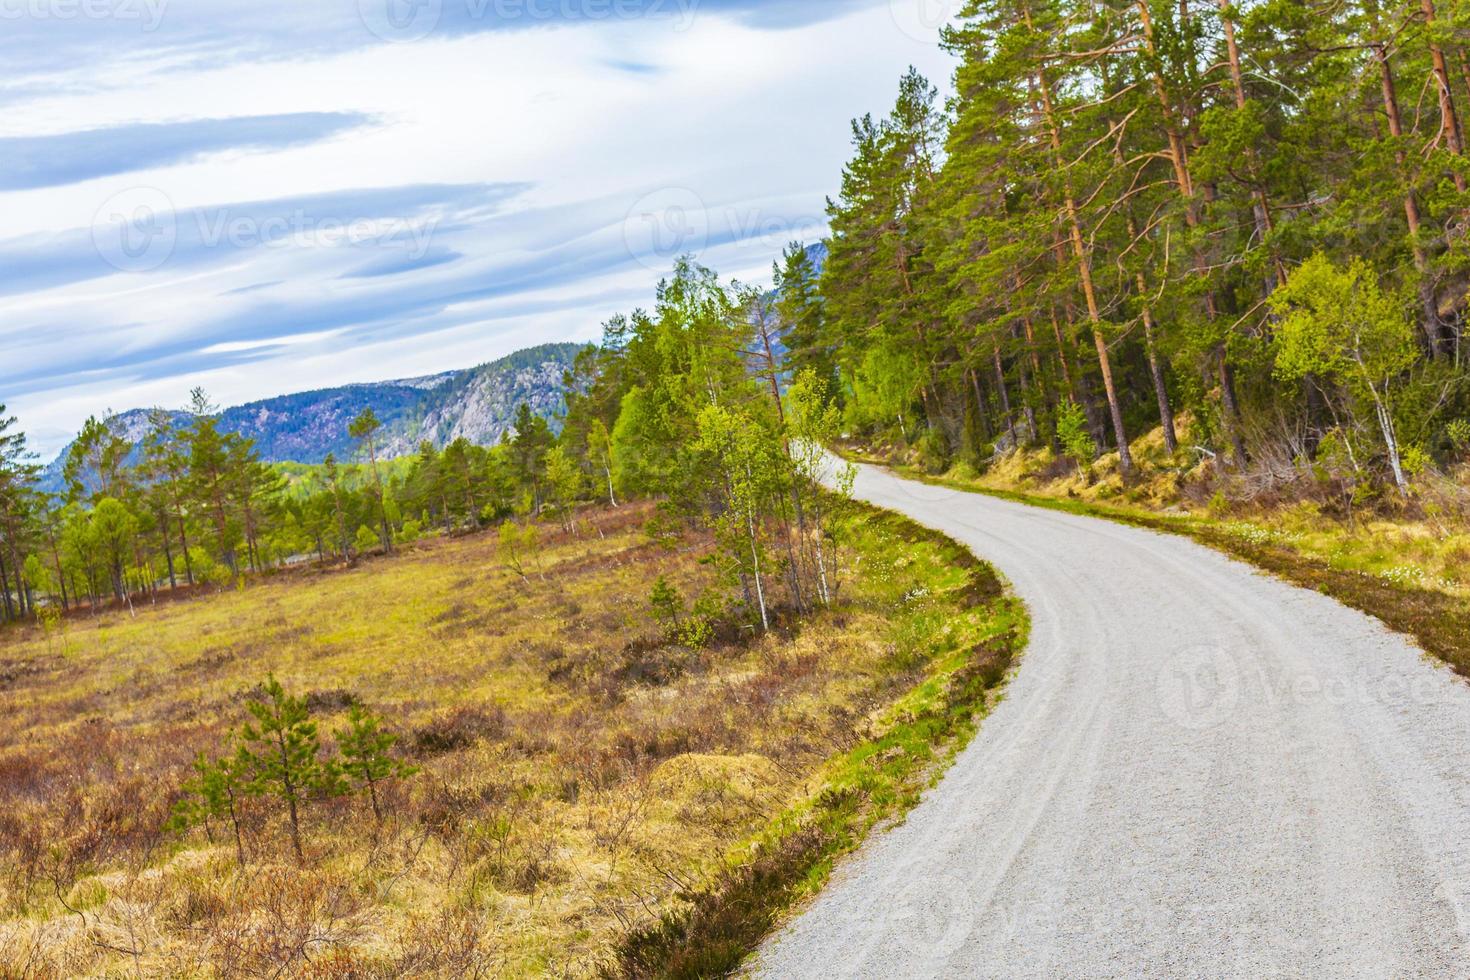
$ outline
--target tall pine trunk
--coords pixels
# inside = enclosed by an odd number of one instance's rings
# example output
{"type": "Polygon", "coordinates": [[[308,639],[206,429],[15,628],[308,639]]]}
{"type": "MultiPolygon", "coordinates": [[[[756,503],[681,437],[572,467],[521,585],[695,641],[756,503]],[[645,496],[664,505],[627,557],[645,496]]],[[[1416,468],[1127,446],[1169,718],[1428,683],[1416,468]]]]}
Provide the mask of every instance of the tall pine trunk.
{"type": "MultiPolygon", "coordinates": [[[[1432,358],[1440,355],[1443,341],[1433,287],[1428,278],[1428,261],[1420,238],[1421,218],[1417,200],[1411,187],[1406,186],[1403,204],[1415,269],[1418,274],[1418,297],[1422,312],[1421,326],[1427,351],[1432,358]]],[[[1394,75],[1385,43],[1380,41],[1372,45],[1373,56],[1379,70],[1381,92],[1390,135],[1396,144],[1403,138],[1403,128],[1394,75]]],[[[1395,145],[1394,156],[1400,178],[1408,185],[1409,175],[1403,148],[1395,145]]]]}
{"type": "MultiPolygon", "coordinates": [[[[1073,253],[1077,262],[1099,365],[1111,415],[1119,456],[1120,471],[1125,481],[1133,478],[1135,470],[1106,340],[1103,335],[1102,320],[1092,275],[1090,250],[1085,245],[1070,177],[1063,176],[1064,213],[1069,229],[1073,253]]],[[[1065,175],[1065,163],[1059,129],[1049,81],[1043,68],[1035,68],[1032,75],[1039,86],[1043,113],[1049,133],[1054,163],[1058,170],[1065,175]]],[[[1031,26],[1030,8],[1026,5],[1023,9],[1027,25],[1031,26]]]]}

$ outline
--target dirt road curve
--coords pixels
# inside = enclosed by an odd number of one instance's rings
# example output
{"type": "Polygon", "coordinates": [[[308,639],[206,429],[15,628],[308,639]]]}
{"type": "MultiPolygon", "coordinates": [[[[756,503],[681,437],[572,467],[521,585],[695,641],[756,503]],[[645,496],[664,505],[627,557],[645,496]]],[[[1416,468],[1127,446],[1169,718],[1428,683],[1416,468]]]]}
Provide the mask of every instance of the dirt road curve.
{"type": "Polygon", "coordinates": [[[1376,622],[1317,594],[1290,587],[1187,540],[905,481],[866,467],[857,480],[856,495],[945,531],[997,565],[1032,609],[1033,641],[1006,697],[949,773],[900,826],[877,838],[838,869],[825,893],[760,952],[755,971],[774,977],[1470,977],[1470,688],[1376,622]]]}

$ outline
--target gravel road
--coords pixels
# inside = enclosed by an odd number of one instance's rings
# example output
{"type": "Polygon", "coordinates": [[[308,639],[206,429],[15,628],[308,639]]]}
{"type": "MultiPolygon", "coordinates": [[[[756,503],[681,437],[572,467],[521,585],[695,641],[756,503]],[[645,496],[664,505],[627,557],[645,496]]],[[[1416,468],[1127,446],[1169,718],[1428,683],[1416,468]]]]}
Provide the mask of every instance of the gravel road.
{"type": "Polygon", "coordinates": [[[1188,540],[903,480],[863,467],[855,493],[952,535],[1000,568],[1032,610],[1033,640],[1005,698],[949,772],[900,826],[877,837],[838,868],[825,892],[760,950],[752,972],[769,977],[1470,977],[1470,688],[1381,624],[1320,595],[1287,585],[1188,540]]]}

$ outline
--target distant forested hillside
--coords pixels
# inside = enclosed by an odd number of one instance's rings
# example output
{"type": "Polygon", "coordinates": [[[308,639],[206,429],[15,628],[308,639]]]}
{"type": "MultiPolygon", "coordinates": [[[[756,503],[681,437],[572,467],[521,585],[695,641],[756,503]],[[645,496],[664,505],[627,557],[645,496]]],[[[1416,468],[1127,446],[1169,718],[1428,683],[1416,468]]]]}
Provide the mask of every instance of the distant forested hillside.
{"type": "MultiPolygon", "coordinates": [[[[581,347],[575,344],[548,344],[517,352],[479,367],[421,378],[352,385],[285,395],[226,409],[220,413],[219,431],[249,438],[264,462],[321,463],[329,453],[349,459],[358,444],[348,433],[349,423],[369,408],[384,424],[386,457],[410,454],[424,439],[441,448],[460,436],[478,444],[494,443],[511,426],[516,408],[523,403],[554,425],[564,406],[563,377],[581,347]]],[[[148,428],[149,409],[133,409],[113,416],[111,426],[136,446],[148,428]]],[[[68,446],[45,471],[42,485],[59,490],[68,446]]]]}

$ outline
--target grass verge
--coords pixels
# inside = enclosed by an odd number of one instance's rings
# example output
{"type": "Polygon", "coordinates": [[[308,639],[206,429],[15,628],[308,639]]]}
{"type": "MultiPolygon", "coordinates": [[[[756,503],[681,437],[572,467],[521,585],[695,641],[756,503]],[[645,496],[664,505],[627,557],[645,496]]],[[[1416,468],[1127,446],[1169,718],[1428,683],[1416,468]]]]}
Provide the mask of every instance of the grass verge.
{"type": "Polygon", "coordinates": [[[876,826],[902,818],[976,732],[981,719],[998,700],[1004,680],[1026,641],[1028,622],[1020,602],[1007,594],[994,570],[952,539],[893,514],[872,509],[861,533],[868,538],[859,549],[872,556],[908,552],[921,543],[937,560],[923,577],[926,582],[905,595],[905,608],[891,621],[889,640],[912,656],[928,656],[930,662],[920,683],[872,721],[862,741],[822,766],[805,797],[782,811],[767,828],[735,850],[710,881],[685,888],[659,922],[633,931],[623,941],[605,975],[644,978],[694,978],[726,975],[735,970],[785,914],[823,886],[837,859],[857,847],[876,826]]]}
{"type": "Polygon", "coordinates": [[[1412,636],[1426,652],[1448,664],[1455,672],[1470,679],[1470,603],[1462,596],[1416,584],[1415,575],[1401,578],[1338,565],[1333,558],[1309,553],[1293,545],[1293,535],[1247,522],[1230,522],[1195,513],[1162,513],[1132,506],[1060,497],[983,485],[974,479],[931,474],[915,466],[900,465],[854,452],[847,452],[849,459],[889,467],[906,478],[1050,509],[1108,520],[1161,532],[1185,536],[1247,562],[1296,585],[1317,591],[1374,617],[1396,631],[1412,636]]]}

